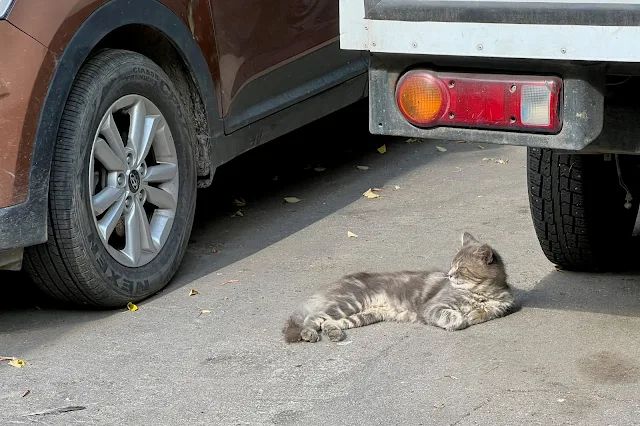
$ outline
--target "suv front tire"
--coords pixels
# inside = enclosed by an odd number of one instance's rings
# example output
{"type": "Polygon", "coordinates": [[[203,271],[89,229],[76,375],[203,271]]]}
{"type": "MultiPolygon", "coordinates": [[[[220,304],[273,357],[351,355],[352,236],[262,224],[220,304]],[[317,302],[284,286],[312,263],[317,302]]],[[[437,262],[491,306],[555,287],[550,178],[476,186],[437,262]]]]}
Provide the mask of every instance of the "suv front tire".
{"type": "Polygon", "coordinates": [[[159,66],[141,54],[120,50],[103,50],[90,58],[80,71],[66,103],[57,136],[52,166],[49,193],[48,242],[25,250],[25,268],[38,286],[51,296],[64,302],[106,308],[123,307],[130,301],[135,302],[146,298],[162,289],[174,275],[184,255],[192,226],[196,199],[196,170],[193,145],[193,128],[172,82],[159,66]]]}

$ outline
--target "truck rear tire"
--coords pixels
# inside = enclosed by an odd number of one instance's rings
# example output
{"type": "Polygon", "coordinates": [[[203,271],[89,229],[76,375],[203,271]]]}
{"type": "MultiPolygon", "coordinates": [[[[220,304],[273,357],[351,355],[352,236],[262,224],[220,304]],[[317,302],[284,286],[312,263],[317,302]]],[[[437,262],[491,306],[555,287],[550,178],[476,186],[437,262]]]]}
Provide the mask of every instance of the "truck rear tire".
{"type": "Polygon", "coordinates": [[[616,270],[626,266],[633,247],[632,233],[639,207],[640,193],[634,190],[637,186],[636,156],[619,156],[623,179],[635,197],[629,209],[624,207],[626,192],[619,183],[614,155],[607,162],[604,155],[559,154],[550,149],[528,148],[528,188],[531,213],[536,233],[543,252],[550,261],[564,269],[582,271],[616,270]]]}

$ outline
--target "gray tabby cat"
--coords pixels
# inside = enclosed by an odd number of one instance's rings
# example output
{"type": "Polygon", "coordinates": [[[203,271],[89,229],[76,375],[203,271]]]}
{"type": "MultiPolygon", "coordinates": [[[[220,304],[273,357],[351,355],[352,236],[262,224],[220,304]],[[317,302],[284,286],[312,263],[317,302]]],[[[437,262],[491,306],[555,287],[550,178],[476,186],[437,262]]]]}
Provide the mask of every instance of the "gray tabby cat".
{"type": "Polygon", "coordinates": [[[285,341],[291,343],[300,341],[317,342],[320,338],[318,332],[322,331],[334,342],[343,340],[346,336],[343,330],[367,325],[382,321],[429,324],[451,331],[459,330],[506,315],[514,305],[513,291],[506,281],[507,276],[502,259],[489,245],[479,242],[466,231],[462,237],[462,247],[454,257],[448,274],[437,271],[430,271],[382,273],[357,273],[345,276],[326,290],[314,296],[304,304],[302,311],[290,317],[283,330],[285,341]]]}

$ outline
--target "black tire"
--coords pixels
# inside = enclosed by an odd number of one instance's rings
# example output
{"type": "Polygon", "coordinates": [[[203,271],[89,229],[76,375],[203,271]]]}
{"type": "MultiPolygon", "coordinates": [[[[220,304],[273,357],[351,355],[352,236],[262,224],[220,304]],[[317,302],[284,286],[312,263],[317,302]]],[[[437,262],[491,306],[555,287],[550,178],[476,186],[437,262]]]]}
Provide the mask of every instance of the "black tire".
{"type": "MultiPolygon", "coordinates": [[[[626,266],[633,248],[632,233],[638,211],[638,199],[633,199],[631,209],[624,208],[626,192],[619,184],[614,156],[607,162],[603,155],[588,155],[560,154],[548,149],[528,148],[528,185],[531,213],[536,233],[543,252],[550,261],[565,269],[580,271],[596,271],[620,269],[626,266]]],[[[624,183],[640,198],[638,193],[634,190],[637,186],[637,161],[632,156],[619,156],[624,183]]]]}
{"type": "Polygon", "coordinates": [[[159,66],[140,54],[121,50],[104,50],[92,57],[81,69],[66,103],[57,136],[49,190],[48,241],[44,244],[28,248],[25,254],[25,268],[37,285],[46,293],[54,298],[66,303],[104,308],[124,307],[130,301],[135,302],[147,298],[166,286],[175,273],[184,255],[193,223],[196,197],[196,166],[193,147],[194,136],[184,108],[170,79],[159,66]],[[88,172],[92,142],[101,119],[109,107],[118,99],[129,94],[141,95],[152,101],[160,110],[166,119],[174,138],[179,169],[179,196],[173,225],[166,242],[156,257],[145,265],[135,268],[126,267],[111,256],[98,235],[91,211],[88,172]]]}

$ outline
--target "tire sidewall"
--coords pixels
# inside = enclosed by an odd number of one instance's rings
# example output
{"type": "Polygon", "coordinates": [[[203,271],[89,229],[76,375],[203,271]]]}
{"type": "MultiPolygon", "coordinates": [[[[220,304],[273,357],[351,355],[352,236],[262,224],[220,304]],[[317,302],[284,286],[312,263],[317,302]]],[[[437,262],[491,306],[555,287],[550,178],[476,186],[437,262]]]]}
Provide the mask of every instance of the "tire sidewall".
{"type": "Polygon", "coordinates": [[[151,61],[140,55],[131,53],[127,58],[112,69],[104,71],[102,78],[96,81],[95,90],[89,93],[87,100],[92,107],[86,108],[77,130],[79,153],[74,175],[73,215],[74,225],[81,229],[82,245],[87,258],[80,261],[89,267],[88,273],[92,276],[92,286],[108,292],[111,300],[117,304],[144,299],[162,289],[175,273],[182,259],[192,227],[196,194],[195,159],[192,145],[193,137],[190,124],[176,91],[167,75],[151,61]],[[178,162],[179,178],[179,193],[175,217],[170,233],[163,247],[154,259],[141,267],[133,268],[122,265],[111,256],[101,240],[92,217],[91,199],[88,178],[92,144],[103,116],[111,105],[122,97],[131,94],[144,96],[157,106],[166,120],[174,140],[178,162]]]}

